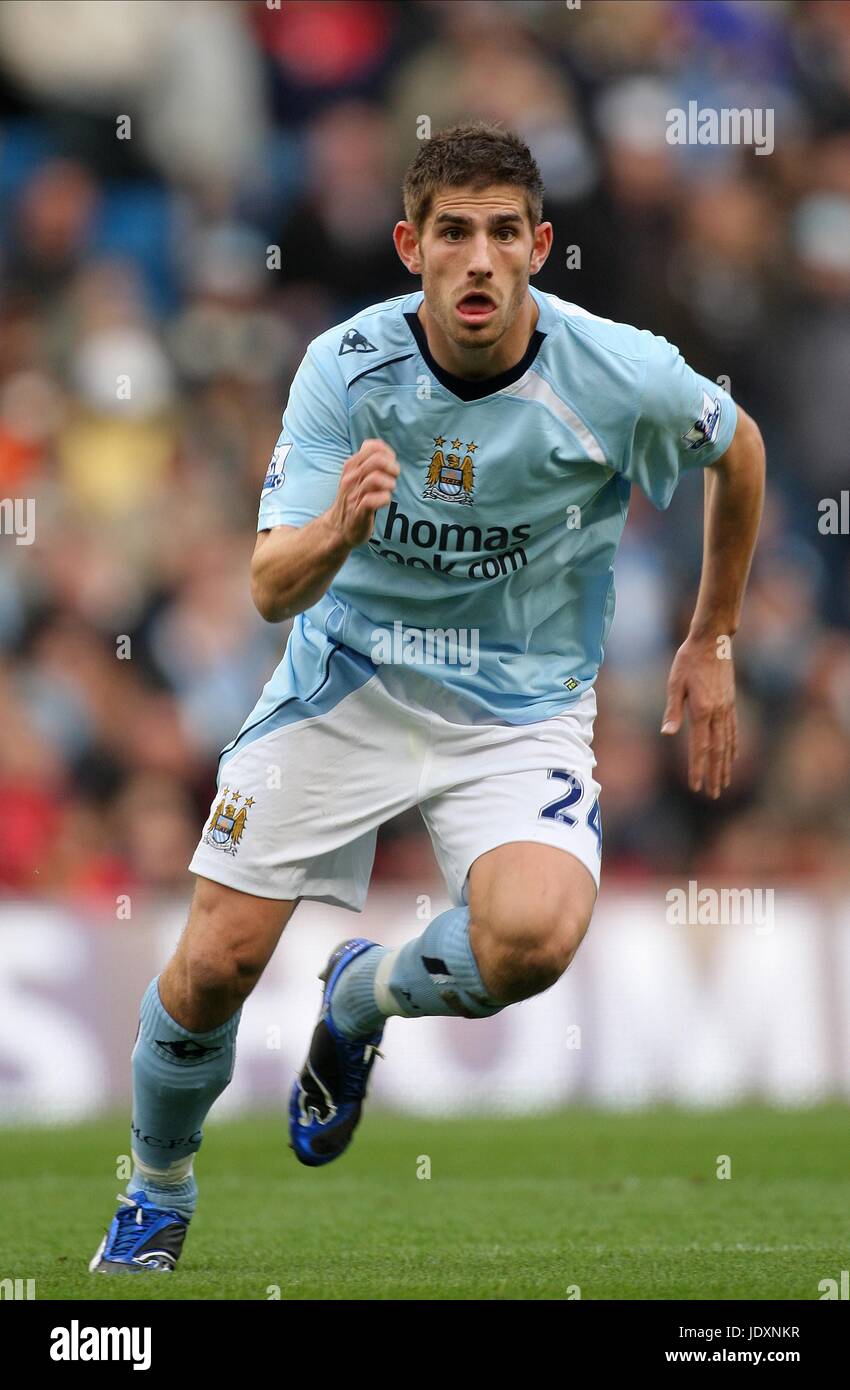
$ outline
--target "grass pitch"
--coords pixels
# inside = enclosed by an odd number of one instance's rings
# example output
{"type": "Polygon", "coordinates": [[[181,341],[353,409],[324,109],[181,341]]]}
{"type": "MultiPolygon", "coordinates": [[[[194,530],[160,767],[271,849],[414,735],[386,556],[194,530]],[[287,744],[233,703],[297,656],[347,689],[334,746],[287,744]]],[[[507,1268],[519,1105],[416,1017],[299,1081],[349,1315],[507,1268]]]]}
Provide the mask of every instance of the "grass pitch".
{"type": "Polygon", "coordinates": [[[582,1299],[819,1299],[819,1280],[840,1278],[850,1242],[850,1111],[839,1104],[792,1112],[749,1107],[720,1112],[646,1111],[629,1115],[576,1109],[540,1117],[426,1120],[368,1112],[349,1153],[323,1170],[304,1170],[289,1152],[281,1116],[209,1124],[197,1168],[202,1198],[175,1276],[92,1277],[85,1268],[115,1207],[114,1155],[127,1152],[126,1119],[68,1128],[6,1130],[0,1137],[0,1221],[4,1277],[35,1278],[37,1299],[270,1299],[401,1299],[568,1299],[578,1286],[582,1299]],[[720,1154],[731,1159],[731,1179],[716,1178],[720,1154]]]}

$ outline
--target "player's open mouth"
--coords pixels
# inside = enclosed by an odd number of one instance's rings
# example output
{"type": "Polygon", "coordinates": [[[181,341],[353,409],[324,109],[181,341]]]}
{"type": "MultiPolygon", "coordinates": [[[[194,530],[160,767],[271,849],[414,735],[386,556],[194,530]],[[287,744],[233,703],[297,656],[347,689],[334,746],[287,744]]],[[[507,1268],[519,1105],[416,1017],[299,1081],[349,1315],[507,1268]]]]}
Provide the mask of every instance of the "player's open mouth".
{"type": "Polygon", "coordinates": [[[464,322],[482,322],[495,312],[496,305],[488,295],[479,293],[469,293],[456,305],[456,311],[464,322]]]}

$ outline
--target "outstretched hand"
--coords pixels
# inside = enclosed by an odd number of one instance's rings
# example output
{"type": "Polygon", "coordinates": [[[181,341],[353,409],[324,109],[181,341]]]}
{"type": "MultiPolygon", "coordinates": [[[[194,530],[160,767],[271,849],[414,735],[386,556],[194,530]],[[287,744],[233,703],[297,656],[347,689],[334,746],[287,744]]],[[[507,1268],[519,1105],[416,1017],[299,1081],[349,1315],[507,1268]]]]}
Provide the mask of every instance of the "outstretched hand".
{"type": "Polygon", "coordinates": [[[689,637],[678,649],[668,678],[667,699],[661,730],[667,737],[675,734],[681,729],[686,701],[689,724],[689,788],[695,792],[703,789],[715,800],[731,782],[731,766],[737,752],[737,730],[734,667],[731,651],[731,637],[713,637],[707,638],[689,637]]]}

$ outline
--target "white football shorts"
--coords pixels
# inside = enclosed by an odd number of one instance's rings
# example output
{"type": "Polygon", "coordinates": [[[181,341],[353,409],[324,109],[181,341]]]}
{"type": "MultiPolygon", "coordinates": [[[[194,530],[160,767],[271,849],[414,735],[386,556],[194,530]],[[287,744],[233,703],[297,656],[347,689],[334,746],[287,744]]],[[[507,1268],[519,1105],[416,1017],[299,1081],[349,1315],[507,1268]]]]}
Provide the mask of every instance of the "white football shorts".
{"type": "Polygon", "coordinates": [[[189,870],[238,890],[269,899],[312,899],[362,911],[367,894],[380,824],[418,804],[453,904],[466,905],[469,867],[483,853],[508,842],[532,841],[553,845],[577,858],[600,884],[601,826],[591,738],[597,703],[591,687],[566,712],[526,726],[507,724],[459,697],[439,682],[409,668],[382,666],[377,674],[363,674],[364,657],[338,646],[315,686],[304,697],[289,697],[246,726],[221,756],[216,796],[189,870]],[[359,686],[349,676],[360,664],[359,686]]]}

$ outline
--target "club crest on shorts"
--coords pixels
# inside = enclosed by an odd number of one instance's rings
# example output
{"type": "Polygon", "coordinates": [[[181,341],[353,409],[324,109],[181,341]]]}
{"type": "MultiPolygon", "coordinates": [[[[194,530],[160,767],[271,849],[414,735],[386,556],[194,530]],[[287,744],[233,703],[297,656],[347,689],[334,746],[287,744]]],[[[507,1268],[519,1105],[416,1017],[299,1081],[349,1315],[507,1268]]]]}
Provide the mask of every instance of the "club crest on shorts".
{"type": "Polygon", "coordinates": [[[448,452],[444,452],[445,438],[440,436],[435,438],[435,449],[429,465],[426,484],[422,494],[423,498],[454,502],[472,506],[474,485],[474,470],[473,455],[478,446],[474,441],[466,445],[459,439],[452,440],[448,452]]]}
{"type": "Polygon", "coordinates": [[[225,788],[209,822],[203,841],[213,847],[235,855],[244,832],[248,817],[248,811],[254,804],[253,797],[246,797],[241,808],[237,809],[238,802],[242,799],[239,792],[231,792],[229,788],[225,788]]]}

